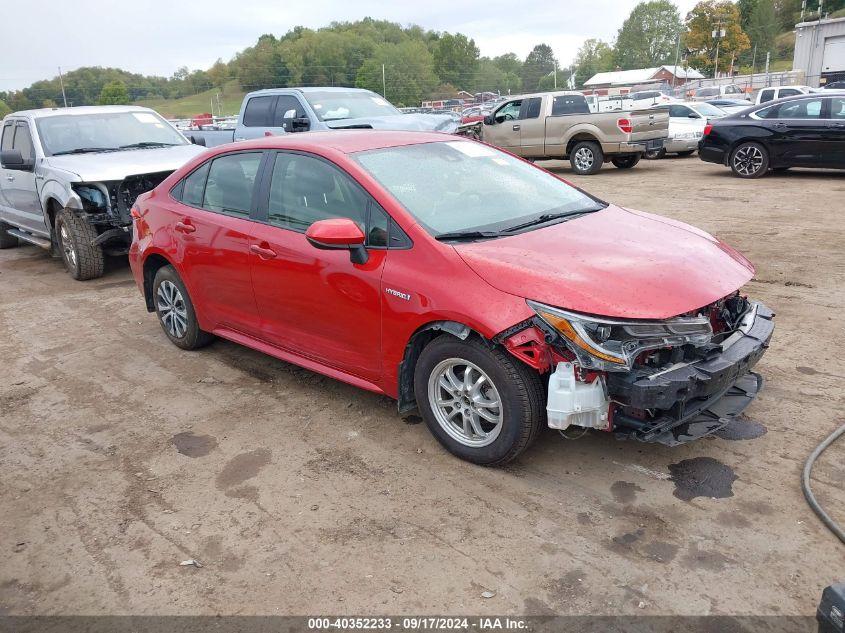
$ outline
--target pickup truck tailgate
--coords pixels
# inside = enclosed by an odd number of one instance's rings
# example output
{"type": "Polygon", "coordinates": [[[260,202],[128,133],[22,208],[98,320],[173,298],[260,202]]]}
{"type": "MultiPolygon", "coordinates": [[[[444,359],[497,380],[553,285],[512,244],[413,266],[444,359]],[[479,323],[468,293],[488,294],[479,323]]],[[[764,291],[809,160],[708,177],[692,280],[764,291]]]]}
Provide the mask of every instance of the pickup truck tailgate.
{"type": "Polygon", "coordinates": [[[659,138],[664,138],[668,136],[669,120],[668,110],[658,109],[643,109],[631,111],[627,114],[632,123],[632,131],[630,135],[630,140],[634,142],[659,138]]]}

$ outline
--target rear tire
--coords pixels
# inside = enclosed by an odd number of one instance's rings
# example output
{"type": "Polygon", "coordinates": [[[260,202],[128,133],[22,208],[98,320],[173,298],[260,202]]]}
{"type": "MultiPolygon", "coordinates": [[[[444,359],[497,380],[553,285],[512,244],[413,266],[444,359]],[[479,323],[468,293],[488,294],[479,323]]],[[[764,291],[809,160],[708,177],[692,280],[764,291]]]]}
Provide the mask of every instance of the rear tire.
{"type": "Polygon", "coordinates": [[[152,294],[156,313],[163,330],[173,344],[185,350],[191,350],[198,349],[207,345],[213,341],[213,335],[200,329],[194,308],[187,289],[173,266],[167,265],[158,269],[153,282],[152,294]]]}
{"type": "Polygon", "coordinates": [[[520,455],[536,438],[545,418],[545,402],[542,381],[536,372],[501,349],[478,339],[461,340],[447,333],[435,339],[424,348],[416,365],[414,380],[415,396],[422,416],[431,433],[450,452],[460,458],[481,465],[492,466],[505,464],[520,455]]]}
{"type": "Polygon", "coordinates": [[[570,156],[570,161],[572,169],[577,175],[592,175],[598,172],[602,167],[604,160],[604,154],[599,144],[592,141],[583,141],[576,144],[572,149],[570,156]]]}
{"type": "Polygon", "coordinates": [[[101,277],[104,271],[104,255],[101,247],[92,243],[98,237],[94,226],[68,209],[62,209],[56,217],[54,231],[56,243],[67,271],[76,280],[89,280],[101,277]]]}
{"type": "Polygon", "coordinates": [[[620,169],[628,169],[632,168],[637,165],[640,160],[641,156],[640,154],[633,154],[635,155],[619,156],[610,159],[614,166],[620,169]]]}
{"type": "Polygon", "coordinates": [[[18,238],[8,233],[8,231],[11,227],[7,224],[0,222],[0,249],[5,249],[17,247],[19,244],[18,238]]]}
{"type": "Polygon", "coordinates": [[[745,142],[738,145],[730,155],[729,164],[734,174],[741,178],[751,179],[763,177],[767,174],[769,166],[769,156],[768,152],[764,146],[755,142],[745,142]]]}

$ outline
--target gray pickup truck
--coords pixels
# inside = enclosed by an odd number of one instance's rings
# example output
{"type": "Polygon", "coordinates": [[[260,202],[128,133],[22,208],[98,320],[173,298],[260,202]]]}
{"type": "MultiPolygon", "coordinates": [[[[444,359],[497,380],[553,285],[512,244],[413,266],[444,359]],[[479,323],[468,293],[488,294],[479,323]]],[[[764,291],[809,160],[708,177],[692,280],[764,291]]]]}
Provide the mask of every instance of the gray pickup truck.
{"type": "Polygon", "coordinates": [[[105,254],[126,254],[131,238],[130,209],[139,195],[154,188],[176,169],[204,150],[193,144],[151,109],[128,106],[101,106],[23,111],[10,114],[3,119],[0,140],[0,248],[11,248],[23,241],[52,251],[60,256],[72,277],[79,280],[93,279],[103,274],[105,254]]]}
{"type": "Polygon", "coordinates": [[[569,159],[574,172],[583,176],[597,173],[605,162],[611,162],[617,167],[623,169],[634,167],[645,153],[659,152],[668,134],[669,120],[668,111],[650,109],[591,113],[584,95],[578,92],[562,91],[511,97],[485,118],[477,135],[487,142],[530,160],[551,159],[569,159]]]}
{"type": "Polygon", "coordinates": [[[271,134],[350,129],[373,129],[456,132],[459,124],[449,115],[429,114],[404,114],[378,94],[363,89],[332,87],[303,87],[270,89],[251,92],[244,97],[234,130],[187,130],[183,132],[192,142],[209,147],[256,138],[271,134]]]}

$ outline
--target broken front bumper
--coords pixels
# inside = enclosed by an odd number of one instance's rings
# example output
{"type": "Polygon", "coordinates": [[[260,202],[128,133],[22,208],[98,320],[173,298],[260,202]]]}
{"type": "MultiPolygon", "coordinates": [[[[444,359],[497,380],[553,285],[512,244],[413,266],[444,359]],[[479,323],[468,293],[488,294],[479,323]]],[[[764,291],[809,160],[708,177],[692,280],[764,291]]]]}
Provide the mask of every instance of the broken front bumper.
{"type": "Polygon", "coordinates": [[[609,374],[607,384],[611,399],[622,405],[613,415],[613,431],[641,441],[676,445],[711,434],[727,425],[749,405],[762,386],[762,377],[750,371],[763,355],[773,332],[773,313],[764,305],[756,303],[743,319],[739,329],[721,344],[721,351],[706,360],[679,364],[654,373],[636,371],[626,374],[609,374]],[[631,414],[631,410],[651,412],[652,416],[645,419],[631,414]]]}

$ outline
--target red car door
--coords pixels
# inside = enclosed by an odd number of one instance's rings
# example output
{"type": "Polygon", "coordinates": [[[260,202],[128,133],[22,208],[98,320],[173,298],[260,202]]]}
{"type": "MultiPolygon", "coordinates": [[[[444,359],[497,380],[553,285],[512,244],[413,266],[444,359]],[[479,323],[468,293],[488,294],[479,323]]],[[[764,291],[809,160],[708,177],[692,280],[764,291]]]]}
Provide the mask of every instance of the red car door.
{"type": "Polygon", "coordinates": [[[256,225],[251,243],[253,284],[262,326],[262,337],[268,342],[372,382],[378,381],[381,373],[381,308],[380,281],[386,256],[387,220],[387,216],[347,174],[323,159],[300,153],[278,152],[267,170],[269,181],[256,217],[266,221],[256,225]],[[354,219],[369,236],[368,262],[354,265],[348,251],[319,250],[306,241],[305,230],[315,221],[339,217],[354,219]]]}
{"type": "Polygon", "coordinates": [[[175,204],[172,230],[182,265],[182,276],[191,294],[204,329],[228,328],[255,335],[260,329],[258,309],[253,291],[250,269],[250,234],[255,225],[249,218],[253,203],[257,176],[264,153],[252,151],[224,154],[202,165],[183,181],[180,203],[175,204]]]}

